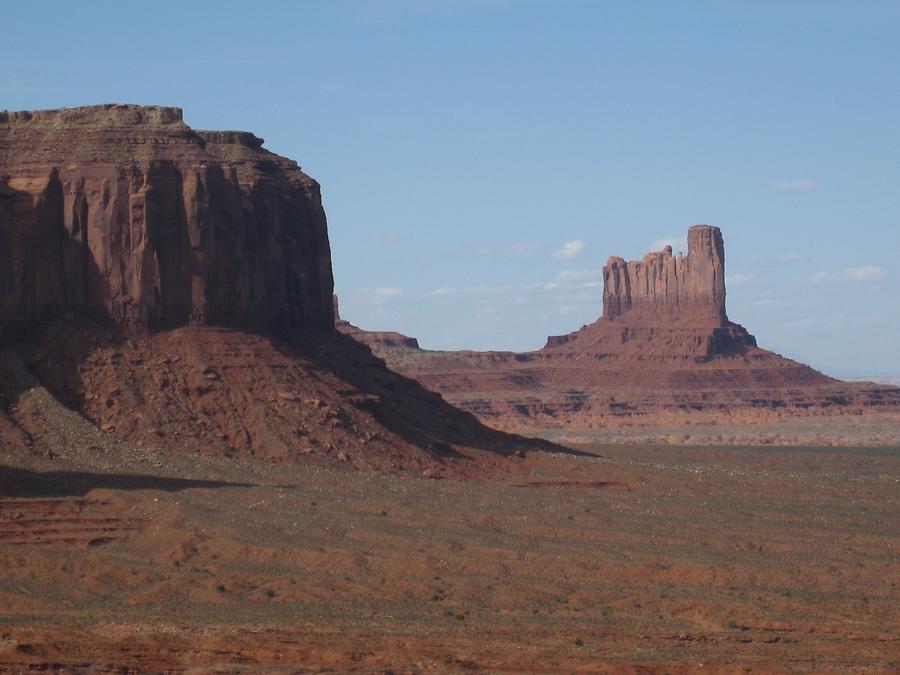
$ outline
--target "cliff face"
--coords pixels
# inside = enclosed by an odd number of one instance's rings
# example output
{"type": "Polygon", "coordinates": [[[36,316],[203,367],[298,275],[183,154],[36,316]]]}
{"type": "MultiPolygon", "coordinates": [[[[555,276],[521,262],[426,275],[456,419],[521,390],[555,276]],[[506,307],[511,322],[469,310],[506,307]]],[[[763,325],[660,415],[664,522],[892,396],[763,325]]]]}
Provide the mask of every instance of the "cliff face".
{"type": "Polygon", "coordinates": [[[246,132],[196,132],[183,122],[180,108],[108,105],[62,110],[0,114],[0,325],[7,329],[66,314],[107,317],[137,331],[199,323],[263,328],[282,333],[330,328],[333,314],[330,250],[318,184],[299,170],[296,163],[262,149],[262,140],[246,132]]]}
{"type": "Polygon", "coordinates": [[[673,315],[690,316],[692,321],[701,320],[718,325],[727,321],[725,306],[725,259],[723,238],[719,228],[705,225],[697,225],[688,229],[688,255],[673,256],[671,245],[661,251],[647,254],[641,261],[626,261],[619,257],[610,257],[604,270],[603,319],[613,320],[632,310],[651,310],[657,322],[671,320],[673,315]]]}

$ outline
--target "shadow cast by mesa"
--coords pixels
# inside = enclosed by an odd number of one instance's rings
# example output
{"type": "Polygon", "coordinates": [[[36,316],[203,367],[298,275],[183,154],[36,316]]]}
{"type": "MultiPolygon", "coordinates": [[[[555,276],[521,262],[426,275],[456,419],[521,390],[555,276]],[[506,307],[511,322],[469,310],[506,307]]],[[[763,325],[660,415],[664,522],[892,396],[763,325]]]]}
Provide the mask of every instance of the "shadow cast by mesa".
{"type": "Polygon", "coordinates": [[[95,489],[126,490],[157,490],[169,492],[176,492],[191,489],[210,489],[258,487],[254,484],[222,481],[186,479],[138,474],[114,474],[72,471],[54,471],[42,472],[21,468],[0,465],[0,498],[47,497],[80,497],[95,489]]]}

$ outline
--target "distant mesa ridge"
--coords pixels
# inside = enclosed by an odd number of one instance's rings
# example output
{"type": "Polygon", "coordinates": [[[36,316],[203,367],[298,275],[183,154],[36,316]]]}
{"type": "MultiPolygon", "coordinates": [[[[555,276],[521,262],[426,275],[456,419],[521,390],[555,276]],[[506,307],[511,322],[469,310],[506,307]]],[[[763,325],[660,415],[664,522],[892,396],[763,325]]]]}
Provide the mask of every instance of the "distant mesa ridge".
{"type": "Polygon", "coordinates": [[[334,309],[335,326],[339,331],[352,337],[358,341],[371,347],[402,347],[412,349],[420,349],[417,339],[392,331],[370,331],[361,329],[340,317],[338,296],[334,295],[333,301],[334,309]]]}

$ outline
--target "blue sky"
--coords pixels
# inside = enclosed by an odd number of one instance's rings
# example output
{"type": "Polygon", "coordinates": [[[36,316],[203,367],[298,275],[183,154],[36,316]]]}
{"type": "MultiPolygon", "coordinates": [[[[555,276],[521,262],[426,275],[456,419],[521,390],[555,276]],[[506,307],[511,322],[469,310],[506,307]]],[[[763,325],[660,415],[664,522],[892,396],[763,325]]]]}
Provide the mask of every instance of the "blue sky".
{"type": "Polygon", "coordinates": [[[178,105],[194,128],[245,128],[265,138],[268,149],[295,159],[322,184],[330,230],[336,284],[345,317],[366,328],[401,330],[431,348],[534,349],[550,334],[568,333],[600,315],[602,266],[609,255],[638,257],[668,238],[676,242],[693,223],[718,224],[726,235],[729,315],[749,328],[762,345],[842,376],[900,375],[900,3],[804,1],[586,2],[575,0],[349,0],[330,2],[93,2],[89,12],[79,3],[10,3],[4,6],[0,108],[15,110],[114,102],[178,105]]]}

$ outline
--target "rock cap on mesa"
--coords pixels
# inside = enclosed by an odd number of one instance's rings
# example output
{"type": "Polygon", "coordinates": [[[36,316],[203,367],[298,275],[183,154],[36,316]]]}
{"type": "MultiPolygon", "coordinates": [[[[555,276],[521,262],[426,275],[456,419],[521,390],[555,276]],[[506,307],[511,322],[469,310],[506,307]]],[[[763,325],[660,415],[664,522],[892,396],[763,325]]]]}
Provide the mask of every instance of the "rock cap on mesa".
{"type": "Polygon", "coordinates": [[[30,111],[0,111],[0,124],[14,124],[40,126],[102,126],[155,125],[183,124],[183,112],[180,107],[112,103],[68,108],[49,109],[30,111]]]}

